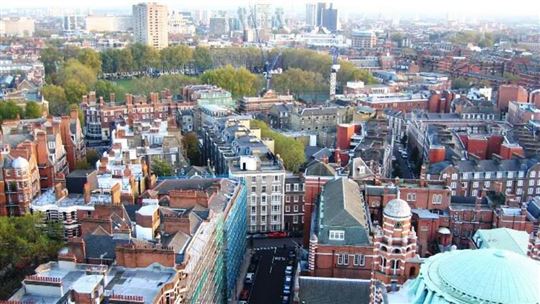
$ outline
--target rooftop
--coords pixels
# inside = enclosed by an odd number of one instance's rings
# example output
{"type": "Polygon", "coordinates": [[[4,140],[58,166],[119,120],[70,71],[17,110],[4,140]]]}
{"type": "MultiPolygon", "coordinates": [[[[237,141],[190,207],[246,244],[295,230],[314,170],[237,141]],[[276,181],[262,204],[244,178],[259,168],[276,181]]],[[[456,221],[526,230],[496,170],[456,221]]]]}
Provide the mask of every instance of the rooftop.
{"type": "Polygon", "coordinates": [[[479,248],[487,248],[508,250],[519,254],[526,255],[529,242],[529,235],[524,231],[520,231],[507,228],[498,228],[494,229],[478,229],[473,238],[473,239],[479,248]]]}

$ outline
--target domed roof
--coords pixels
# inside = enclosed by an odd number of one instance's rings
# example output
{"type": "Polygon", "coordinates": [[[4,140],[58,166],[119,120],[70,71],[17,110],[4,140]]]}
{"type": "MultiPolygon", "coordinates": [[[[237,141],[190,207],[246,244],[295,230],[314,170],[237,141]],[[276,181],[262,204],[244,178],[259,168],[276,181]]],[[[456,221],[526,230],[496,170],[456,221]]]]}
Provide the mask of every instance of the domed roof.
{"type": "Polygon", "coordinates": [[[430,303],[539,303],[540,299],[540,263],[525,256],[510,251],[495,249],[481,249],[477,250],[458,250],[436,255],[427,259],[421,270],[418,280],[423,281],[416,284],[416,288],[423,288],[425,292],[430,293],[433,300],[430,303]]]}
{"type": "Polygon", "coordinates": [[[28,161],[24,158],[19,156],[12,161],[11,166],[12,168],[17,169],[27,169],[29,165],[28,161]]]}
{"type": "Polygon", "coordinates": [[[383,214],[390,217],[397,218],[406,218],[412,216],[411,209],[407,202],[401,199],[397,198],[388,202],[388,204],[384,207],[383,214]]]}

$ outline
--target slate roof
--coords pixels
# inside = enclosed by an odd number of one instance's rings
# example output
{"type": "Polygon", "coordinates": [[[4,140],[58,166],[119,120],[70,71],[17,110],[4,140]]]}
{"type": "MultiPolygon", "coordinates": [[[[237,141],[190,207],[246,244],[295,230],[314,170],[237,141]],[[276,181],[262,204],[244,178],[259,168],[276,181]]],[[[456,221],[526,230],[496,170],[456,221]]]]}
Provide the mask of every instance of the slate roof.
{"type": "Polygon", "coordinates": [[[196,189],[205,190],[212,186],[218,179],[180,179],[176,180],[165,180],[158,184],[153,190],[157,191],[161,195],[168,195],[169,191],[174,190],[181,190],[196,189]]]}
{"type": "Polygon", "coordinates": [[[126,239],[115,239],[109,235],[101,235],[89,234],[83,238],[85,242],[86,252],[86,257],[90,259],[99,259],[101,258],[106,259],[115,260],[115,249],[118,244],[126,244],[130,241],[126,239]]]}
{"type": "Polygon", "coordinates": [[[330,177],[336,175],[336,172],[332,167],[327,164],[320,161],[314,160],[316,161],[313,161],[307,166],[305,174],[307,176],[326,176],[330,177]]]}
{"type": "Polygon", "coordinates": [[[368,280],[332,278],[314,277],[299,276],[299,285],[300,289],[299,293],[300,303],[311,304],[328,304],[333,303],[348,304],[369,303],[370,289],[370,281],[368,280]]]}
{"type": "Polygon", "coordinates": [[[370,225],[369,212],[360,192],[360,189],[357,183],[348,178],[338,178],[327,182],[321,195],[321,201],[319,207],[319,225],[318,233],[319,243],[323,244],[344,245],[365,245],[370,243],[369,237],[370,225]],[[329,230],[341,230],[345,231],[345,237],[343,241],[329,240],[329,230]]]}

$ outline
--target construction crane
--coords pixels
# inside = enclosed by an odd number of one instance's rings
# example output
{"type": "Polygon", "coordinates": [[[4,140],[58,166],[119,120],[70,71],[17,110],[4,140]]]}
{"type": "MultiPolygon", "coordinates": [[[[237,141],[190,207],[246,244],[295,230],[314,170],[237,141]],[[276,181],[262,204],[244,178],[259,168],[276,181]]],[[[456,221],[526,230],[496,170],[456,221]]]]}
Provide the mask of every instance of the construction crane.
{"type": "Polygon", "coordinates": [[[334,46],[335,47],[332,47],[330,51],[332,56],[332,63],[330,77],[330,90],[329,94],[330,100],[334,100],[336,95],[337,71],[338,72],[340,68],[338,61],[339,52],[338,48],[334,46]]]}
{"type": "Polygon", "coordinates": [[[271,84],[272,72],[275,68],[279,59],[282,54],[281,49],[278,54],[277,54],[270,63],[270,59],[264,49],[259,34],[258,26],[257,21],[257,14],[255,6],[250,6],[250,17],[255,34],[255,40],[257,44],[261,51],[263,62],[263,76],[265,80],[265,85],[264,92],[265,92],[271,89],[271,84]]]}

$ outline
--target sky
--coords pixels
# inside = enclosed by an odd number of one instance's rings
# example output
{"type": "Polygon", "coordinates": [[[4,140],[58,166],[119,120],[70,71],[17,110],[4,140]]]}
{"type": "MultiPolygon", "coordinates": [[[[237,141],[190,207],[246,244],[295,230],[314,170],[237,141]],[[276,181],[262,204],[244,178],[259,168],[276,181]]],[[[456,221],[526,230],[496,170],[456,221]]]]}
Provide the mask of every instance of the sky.
{"type": "MultiPolygon", "coordinates": [[[[339,10],[351,14],[413,15],[418,15],[422,16],[431,15],[445,16],[450,14],[459,18],[459,16],[475,17],[479,19],[496,16],[501,17],[512,17],[519,16],[540,17],[540,0],[444,0],[384,0],[380,1],[374,0],[335,0],[330,2],[339,10]]],[[[270,3],[274,6],[282,7],[287,11],[295,11],[302,14],[305,9],[305,4],[310,1],[287,0],[199,0],[195,1],[177,0],[154,0],[168,6],[172,9],[208,9],[212,10],[223,9],[234,9],[239,6],[246,6],[252,3],[270,3]]],[[[130,10],[131,5],[143,1],[119,0],[77,0],[73,1],[59,0],[28,0],[6,1],[2,0],[2,7],[7,8],[57,7],[69,8],[100,9],[110,8],[130,10]]],[[[311,1],[313,3],[318,1],[311,1]]]]}

